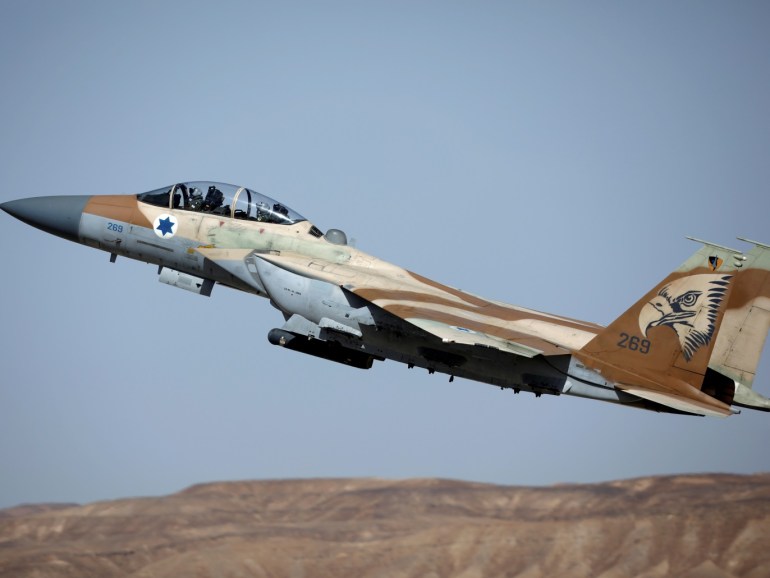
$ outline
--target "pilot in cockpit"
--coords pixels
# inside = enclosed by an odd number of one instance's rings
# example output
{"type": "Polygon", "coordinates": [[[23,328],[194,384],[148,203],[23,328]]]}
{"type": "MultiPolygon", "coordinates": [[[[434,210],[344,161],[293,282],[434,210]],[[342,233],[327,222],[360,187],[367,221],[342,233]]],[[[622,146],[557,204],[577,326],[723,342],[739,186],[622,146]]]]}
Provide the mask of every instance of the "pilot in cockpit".
{"type": "Polygon", "coordinates": [[[173,206],[176,210],[179,208],[184,196],[185,208],[186,208],[187,199],[188,195],[187,187],[183,184],[180,183],[172,187],[173,191],[173,206]]]}
{"type": "Polygon", "coordinates": [[[257,207],[257,221],[265,222],[269,220],[270,210],[269,205],[263,202],[258,202],[257,207]]]}
{"type": "Polygon", "coordinates": [[[288,209],[286,207],[279,203],[275,203],[273,207],[274,212],[284,216],[288,217],[289,213],[288,209]]]}
{"type": "Polygon", "coordinates": [[[189,206],[191,210],[198,211],[202,210],[203,202],[203,195],[201,191],[196,187],[191,187],[189,193],[189,206]]]}
{"type": "Polygon", "coordinates": [[[208,189],[205,199],[202,204],[202,210],[212,212],[223,204],[224,200],[224,194],[215,186],[211,184],[208,189]]]}

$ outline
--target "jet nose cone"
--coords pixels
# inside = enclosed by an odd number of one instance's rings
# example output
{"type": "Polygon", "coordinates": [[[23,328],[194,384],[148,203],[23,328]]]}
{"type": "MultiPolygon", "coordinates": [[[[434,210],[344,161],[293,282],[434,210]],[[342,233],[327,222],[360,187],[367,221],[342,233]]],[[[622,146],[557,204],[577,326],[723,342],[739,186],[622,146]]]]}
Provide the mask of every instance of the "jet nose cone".
{"type": "Polygon", "coordinates": [[[79,238],[79,226],[83,210],[91,196],[46,196],[21,199],[7,202],[0,204],[0,208],[21,221],[47,232],[77,242],[79,238]]]}

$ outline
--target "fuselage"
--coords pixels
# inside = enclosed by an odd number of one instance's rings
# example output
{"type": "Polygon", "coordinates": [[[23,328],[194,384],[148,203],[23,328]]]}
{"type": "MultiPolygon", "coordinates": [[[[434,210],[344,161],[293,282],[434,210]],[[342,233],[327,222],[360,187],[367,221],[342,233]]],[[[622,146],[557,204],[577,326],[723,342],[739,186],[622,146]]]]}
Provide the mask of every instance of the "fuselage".
{"type": "MultiPolygon", "coordinates": [[[[700,391],[678,381],[674,374],[652,376],[628,370],[602,359],[608,351],[584,355],[585,347],[606,329],[597,324],[549,314],[486,299],[433,281],[349,246],[342,230],[322,231],[288,206],[247,188],[212,182],[187,182],[136,195],[37,197],[3,203],[2,208],[21,220],[50,233],[108,252],[113,262],[120,256],[158,265],[159,281],[207,296],[217,283],[264,297],[283,313],[286,324],[269,332],[270,343],[361,368],[369,368],[375,360],[390,359],[436,372],[532,393],[567,394],[667,411],[678,408],[677,398],[688,398],[683,411],[730,413],[723,402],[703,398],[700,391]],[[634,396],[616,386],[621,383],[640,384],[634,396]],[[662,394],[645,394],[646,389],[661,390],[662,394]]],[[[626,335],[635,353],[647,354],[650,349],[650,340],[626,335]]],[[[612,347],[625,347],[623,340],[611,343],[612,347]]]]}
{"type": "MultiPolygon", "coordinates": [[[[119,256],[158,265],[162,281],[207,296],[215,282],[270,299],[288,318],[296,314],[316,325],[326,323],[338,344],[358,350],[363,333],[366,353],[376,359],[393,359],[406,364],[501,386],[544,393],[563,393],[570,353],[592,339],[601,326],[490,301],[435,282],[349,246],[340,230],[325,234],[302,216],[277,201],[243,187],[211,182],[186,182],[137,195],[107,195],[31,198],[4,204],[5,209],[22,220],[48,232],[111,253],[113,261],[119,256]],[[425,342],[419,331],[405,336],[403,325],[389,322],[387,314],[344,290],[345,282],[369,275],[390,280],[381,291],[393,293],[385,298],[395,307],[426,314],[460,327],[502,339],[536,337],[554,344],[552,353],[564,353],[559,367],[544,366],[538,359],[522,359],[513,366],[490,349],[488,362],[444,356],[425,342]],[[293,262],[305,261],[302,274],[292,270],[292,264],[270,262],[280,257],[294,256],[293,262]]],[[[617,397],[609,387],[609,397],[617,397]]]]}

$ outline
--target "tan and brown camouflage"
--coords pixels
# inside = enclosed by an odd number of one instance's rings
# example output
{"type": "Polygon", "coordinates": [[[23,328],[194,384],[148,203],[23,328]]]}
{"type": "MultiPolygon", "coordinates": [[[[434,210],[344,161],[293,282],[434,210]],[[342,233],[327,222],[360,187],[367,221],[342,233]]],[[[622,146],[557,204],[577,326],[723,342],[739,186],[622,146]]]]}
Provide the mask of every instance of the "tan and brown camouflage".
{"type": "Polygon", "coordinates": [[[109,252],[113,261],[118,255],[157,264],[162,282],[208,296],[216,282],[268,298],[284,315],[286,324],[269,332],[269,341],[283,347],[366,369],[378,360],[391,359],[416,367],[535,394],[573,395],[659,411],[700,415],[726,416],[737,412],[736,406],[770,411],[770,401],[752,389],[770,321],[770,247],[756,242],[748,254],[702,241],[700,249],[607,327],[486,299],[441,284],[348,246],[344,233],[332,229],[325,234],[290,208],[247,188],[218,183],[198,182],[179,184],[138,195],[39,197],[3,203],[2,208],[22,221],[62,237],[109,252]]]}

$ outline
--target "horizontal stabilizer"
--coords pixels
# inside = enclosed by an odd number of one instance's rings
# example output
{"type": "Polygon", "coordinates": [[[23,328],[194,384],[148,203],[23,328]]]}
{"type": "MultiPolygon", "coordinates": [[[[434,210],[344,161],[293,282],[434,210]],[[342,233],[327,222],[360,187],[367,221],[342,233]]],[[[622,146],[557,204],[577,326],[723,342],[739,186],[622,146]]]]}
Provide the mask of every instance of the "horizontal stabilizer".
{"type": "Polygon", "coordinates": [[[770,400],[747,386],[738,382],[735,382],[735,392],[733,401],[733,405],[763,411],[770,412],[770,400]]]}
{"type": "Polygon", "coordinates": [[[620,385],[618,388],[625,392],[644,399],[687,413],[704,416],[725,417],[732,415],[734,413],[729,406],[715,400],[713,404],[700,404],[697,400],[676,395],[671,393],[652,390],[635,386],[620,385]]]}

